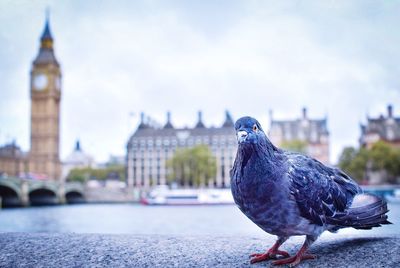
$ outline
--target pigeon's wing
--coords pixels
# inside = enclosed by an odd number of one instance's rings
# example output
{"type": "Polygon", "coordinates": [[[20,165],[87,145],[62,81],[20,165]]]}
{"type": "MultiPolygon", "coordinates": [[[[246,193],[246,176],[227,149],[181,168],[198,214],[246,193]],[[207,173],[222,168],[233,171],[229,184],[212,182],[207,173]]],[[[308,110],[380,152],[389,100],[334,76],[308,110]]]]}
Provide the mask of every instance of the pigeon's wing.
{"type": "Polygon", "coordinates": [[[342,213],[350,206],[355,194],[361,192],[360,187],[347,175],[338,169],[328,167],[316,160],[303,155],[293,154],[288,154],[288,176],[290,187],[290,192],[294,197],[299,208],[300,212],[303,217],[308,219],[315,224],[322,225],[326,222],[326,219],[342,213]]]}

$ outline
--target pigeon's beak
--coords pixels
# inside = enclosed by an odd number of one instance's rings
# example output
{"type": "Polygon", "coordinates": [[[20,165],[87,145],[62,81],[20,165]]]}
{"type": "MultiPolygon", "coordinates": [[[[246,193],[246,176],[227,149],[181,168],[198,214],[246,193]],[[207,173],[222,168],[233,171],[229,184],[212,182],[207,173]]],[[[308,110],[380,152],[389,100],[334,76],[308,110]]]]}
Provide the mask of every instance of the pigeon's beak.
{"type": "Polygon", "coordinates": [[[248,135],[248,133],[246,131],[242,130],[241,130],[237,132],[237,139],[239,143],[241,143],[245,141],[248,135]]]}

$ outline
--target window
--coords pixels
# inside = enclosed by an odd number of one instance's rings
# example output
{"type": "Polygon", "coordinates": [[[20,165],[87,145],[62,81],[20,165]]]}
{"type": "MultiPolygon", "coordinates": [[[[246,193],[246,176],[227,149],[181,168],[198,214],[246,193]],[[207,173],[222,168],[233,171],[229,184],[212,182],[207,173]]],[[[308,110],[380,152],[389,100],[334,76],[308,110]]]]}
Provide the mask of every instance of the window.
{"type": "Polygon", "coordinates": [[[148,147],[152,147],[153,145],[153,140],[152,139],[148,139],[147,142],[148,147]]]}
{"type": "Polygon", "coordinates": [[[160,185],[160,176],[161,178],[160,173],[160,166],[157,166],[157,184],[160,185]]]}
{"type": "Polygon", "coordinates": [[[144,186],[145,185],[144,180],[144,166],[141,166],[141,185],[144,186]]]}
{"type": "Polygon", "coordinates": [[[162,143],[161,139],[159,138],[156,139],[156,144],[157,148],[161,147],[162,143]]]}

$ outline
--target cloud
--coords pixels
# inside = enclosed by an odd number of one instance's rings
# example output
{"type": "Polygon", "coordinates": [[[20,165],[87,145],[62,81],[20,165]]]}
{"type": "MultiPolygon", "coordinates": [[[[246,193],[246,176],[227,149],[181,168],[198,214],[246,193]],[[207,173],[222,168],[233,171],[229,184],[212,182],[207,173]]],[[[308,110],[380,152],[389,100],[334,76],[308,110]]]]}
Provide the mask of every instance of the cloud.
{"type": "MultiPolygon", "coordinates": [[[[391,26],[398,24],[397,7],[381,4],[376,12],[376,5],[357,1],[317,3],[306,2],[262,1],[207,2],[203,5],[193,2],[170,1],[126,2],[119,6],[109,2],[87,2],[83,4],[52,2],[52,27],[55,38],[56,54],[62,65],[63,77],[62,122],[62,157],[71,152],[75,138],[80,138],[84,149],[93,154],[97,160],[105,160],[109,154],[124,154],[126,141],[134,130],[142,110],[164,124],[166,111],[171,110],[175,126],[195,125],[197,110],[203,109],[206,125],[218,125],[222,123],[225,109],[229,109],[235,118],[247,114],[257,117],[264,125],[269,126],[268,111],[272,109],[276,118],[286,119],[300,117],[300,108],[307,105],[311,117],[321,118],[327,115],[331,137],[332,151],[331,158],[334,162],[342,147],[348,144],[356,145],[359,134],[359,122],[364,119],[366,113],[377,114],[384,111],[387,103],[400,104],[400,95],[398,89],[399,33],[391,26]]],[[[20,74],[28,71],[27,65],[35,54],[37,35],[42,26],[40,21],[33,37],[23,42],[30,54],[18,58],[19,65],[12,65],[11,56],[6,55],[9,68],[0,67],[13,75],[0,77],[10,87],[1,103],[17,103],[26,106],[26,93],[8,97],[12,89],[23,87],[23,82],[12,86],[10,77],[17,76],[24,81],[20,74]]],[[[16,41],[14,34],[1,35],[5,47],[16,41]]],[[[24,33],[28,27],[17,24],[17,33],[24,33]]],[[[11,17],[5,17],[6,25],[12,25],[11,17]]],[[[2,123],[6,116],[6,110],[1,110],[2,123]]],[[[36,6],[34,14],[40,13],[41,6],[36,6]]],[[[14,118],[24,118],[18,112],[14,118]]]]}

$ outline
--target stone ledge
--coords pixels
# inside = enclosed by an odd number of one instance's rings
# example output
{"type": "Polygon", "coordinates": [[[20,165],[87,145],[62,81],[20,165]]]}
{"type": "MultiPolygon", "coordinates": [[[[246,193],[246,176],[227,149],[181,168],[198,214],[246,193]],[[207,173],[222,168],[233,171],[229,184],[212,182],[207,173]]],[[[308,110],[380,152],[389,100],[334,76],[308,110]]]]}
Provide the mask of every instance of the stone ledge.
{"type": "MultiPolygon", "coordinates": [[[[264,262],[252,265],[249,264],[249,254],[255,252],[262,252],[274,242],[270,237],[264,238],[216,236],[193,236],[125,235],[38,233],[0,233],[0,267],[254,267],[268,267],[270,262],[264,262]]],[[[366,234],[364,237],[347,237],[342,235],[325,237],[320,238],[311,248],[311,252],[317,255],[318,259],[306,261],[297,267],[400,267],[400,236],[379,237],[366,234]]],[[[299,236],[285,243],[282,247],[291,254],[295,253],[303,241],[299,236]]]]}

